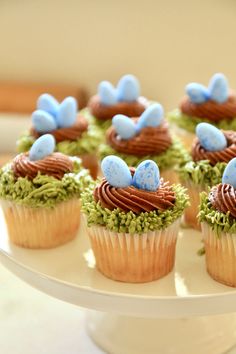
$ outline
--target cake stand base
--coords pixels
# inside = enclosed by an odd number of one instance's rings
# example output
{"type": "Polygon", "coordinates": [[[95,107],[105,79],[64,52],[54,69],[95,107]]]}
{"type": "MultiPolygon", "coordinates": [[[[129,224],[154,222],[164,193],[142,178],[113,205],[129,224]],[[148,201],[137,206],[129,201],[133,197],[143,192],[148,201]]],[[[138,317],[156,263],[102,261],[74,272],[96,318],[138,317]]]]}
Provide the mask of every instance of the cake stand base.
{"type": "Polygon", "coordinates": [[[92,311],[88,311],[87,318],[87,329],[90,336],[95,343],[107,353],[112,354],[188,354],[220,354],[224,353],[233,347],[236,342],[236,314],[231,314],[206,317],[200,317],[185,319],[146,319],[113,315],[92,311]]]}

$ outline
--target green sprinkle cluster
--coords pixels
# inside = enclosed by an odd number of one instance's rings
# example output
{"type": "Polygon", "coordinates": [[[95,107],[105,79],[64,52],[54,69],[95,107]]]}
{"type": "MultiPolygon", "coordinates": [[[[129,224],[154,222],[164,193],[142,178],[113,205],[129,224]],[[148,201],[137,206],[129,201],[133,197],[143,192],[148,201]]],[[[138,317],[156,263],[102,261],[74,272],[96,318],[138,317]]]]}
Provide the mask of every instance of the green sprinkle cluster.
{"type": "Polygon", "coordinates": [[[81,168],[81,160],[77,158],[73,158],[74,169],[72,173],[68,173],[60,180],[50,176],[38,174],[32,181],[25,177],[15,178],[10,164],[7,165],[0,169],[0,198],[10,201],[13,201],[17,204],[36,208],[41,207],[54,207],[56,204],[74,197],[80,197],[82,191],[88,186],[91,181],[91,178],[87,170],[81,168]]]}
{"type": "Polygon", "coordinates": [[[232,119],[221,119],[220,122],[213,122],[209,120],[206,118],[202,118],[190,116],[187,115],[182,113],[179,109],[176,109],[170,112],[169,112],[167,116],[170,122],[174,123],[181,128],[182,128],[188,131],[188,132],[195,133],[196,126],[200,123],[205,122],[212,124],[218,128],[220,129],[227,130],[236,130],[236,117],[232,119]]]}
{"type": "Polygon", "coordinates": [[[165,229],[181,216],[186,206],[188,206],[188,198],[183,187],[179,185],[172,185],[176,196],[175,206],[164,211],[160,211],[158,210],[150,212],[143,212],[137,215],[131,211],[126,213],[117,208],[112,211],[101,206],[100,202],[96,203],[93,196],[93,192],[96,184],[94,181],[82,194],[82,209],[87,217],[87,223],[89,227],[93,225],[99,225],[104,226],[108,229],[115,232],[132,234],[136,233],[141,234],[150,231],[165,229]]]}

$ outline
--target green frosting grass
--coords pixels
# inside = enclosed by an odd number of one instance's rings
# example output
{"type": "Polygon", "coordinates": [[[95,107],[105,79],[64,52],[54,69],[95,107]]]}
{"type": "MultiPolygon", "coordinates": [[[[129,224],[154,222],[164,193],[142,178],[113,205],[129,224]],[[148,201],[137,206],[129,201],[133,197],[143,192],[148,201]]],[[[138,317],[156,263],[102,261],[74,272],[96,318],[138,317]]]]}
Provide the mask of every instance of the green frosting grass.
{"type": "Polygon", "coordinates": [[[202,160],[197,162],[191,161],[187,162],[186,164],[182,166],[178,169],[180,178],[183,181],[191,181],[195,184],[199,185],[212,186],[221,183],[223,173],[225,168],[227,164],[223,162],[219,162],[214,166],[212,166],[208,160],[202,160]]]}
{"type": "Polygon", "coordinates": [[[112,121],[111,119],[105,120],[98,119],[89,112],[91,111],[87,108],[86,108],[82,110],[81,111],[85,117],[95,125],[100,131],[103,136],[104,139],[105,137],[105,135],[108,128],[112,125],[112,121]]]}
{"type": "Polygon", "coordinates": [[[101,206],[100,202],[96,203],[93,196],[93,192],[95,187],[95,181],[82,193],[82,209],[87,217],[87,223],[89,227],[93,225],[101,225],[112,231],[122,233],[128,233],[132,234],[136,233],[141,234],[150,231],[165,229],[181,216],[186,206],[188,206],[188,198],[183,187],[179,185],[172,185],[176,196],[175,206],[164,211],[160,211],[158,210],[150,212],[143,212],[137,215],[131,211],[126,213],[117,208],[112,211],[101,206]]]}
{"type": "Polygon", "coordinates": [[[221,212],[214,209],[211,204],[208,198],[208,194],[206,192],[202,192],[201,194],[200,211],[198,217],[200,222],[206,222],[218,236],[219,238],[222,232],[233,234],[235,234],[236,232],[236,219],[231,216],[229,211],[225,214],[221,212]]]}
{"type": "Polygon", "coordinates": [[[55,177],[38,174],[32,181],[25,177],[15,178],[11,168],[11,164],[8,164],[1,169],[0,170],[0,198],[14,202],[18,204],[35,208],[42,207],[54,207],[56,204],[74,197],[80,197],[82,191],[88,186],[91,181],[91,178],[87,170],[81,168],[81,160],[77,158],[73,158],[74,164],[74,168],[73,173],[68,173],[60,180],[53,178],[55,177]]]}
{"type": "Polygon", "coordinates": [[[206,118],[202,118],[190,116],[187,115],[182,113],[179,109],[176,109],[168,113],[167,117],[170,122],[174,123],[181,128],[182,128],[188,131],[188,132],[195,133],[196,125],[202,122],[206,122],[212,124],[218,128],[220,129],[227,130],[236,130],[236,117],[230,120],[228,119],[223,119],[219,121],[221,122],[216,123],[211,121],[206,118]]]}
{"type": "Polygon", "coordinates": [[[145,160],[150,159],[156,162],[160,169],[166,169],[180,165],[181,165],[189,161],[190,157],[187,151],[183,146],[179,139],[173,137],[173,142],[171,146],[164,152],[158,155],[148,155],[140,157],[139,156],[131,155],[126,154],[117,152],[113,148],[106,144],[101,144],[99,151],[99,155],[101,159],[109,155],[115,155],[121,158],[126,162],[128,166],[137,167],[138,164],[145,160]]]}

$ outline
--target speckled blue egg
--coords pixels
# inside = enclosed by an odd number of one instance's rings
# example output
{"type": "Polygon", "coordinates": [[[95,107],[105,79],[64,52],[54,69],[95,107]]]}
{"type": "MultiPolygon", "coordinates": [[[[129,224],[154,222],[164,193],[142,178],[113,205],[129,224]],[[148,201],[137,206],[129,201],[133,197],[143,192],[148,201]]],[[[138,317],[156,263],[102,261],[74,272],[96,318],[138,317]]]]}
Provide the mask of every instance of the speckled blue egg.
{"type": "Polygon", "coordinates": [[[133,184],[136,188],[145,190],[150,191],[155,191],[158,189],[160,182],[160,176],[159,169],[157,165],[154,161],[150,160],[146,160],[141,163],[138,166],[133,177],[133,184]]]}
{"type": "Polygon", "coordinates": [[[124,75],[120,80],[117,85],[117,98],[119,101],[132,102],[137,100],[140,95],[140,87],[139,82],[135,76],[131,75],[124,75]]]}
{"type": "Polygon", "coordinates": [[[156,127],[160,125],[163,120],[164,114],[163,106],[158,103],[153,103],[155,104],[151,104],[141,115],[137,123],[137,130],[140,130],[144,128],[145,127],[156,127]]]}
{"type": "Polygon", "coordinates": [[[233,158],[227,165],[224,171],[222,179],[222,183],[226,184],[230,184],[231,185],[235,188],[236,188],[236,158],[233,158]]]}
{"type": "Polygon", "coordinates": [[[47,134],[43,135],[36,140],[32,146],[29,152],[29,158],[31,161],[35,161],[40,160],[49,155],[53,153],[55,148],[55,138],[50,134],[47,134]]]}
{"type": "Polygon", "coordinates": [[[103,81],[99,84],[98,89],[98,94],[100,98],[101,103],[108,106],[113,105],[117,103],[116,90],[110,82],[106,81],[103,81]]]}
{"type": "Polygon", "coordinates": [[[119,114],[115,116],[114,116],[112,120],[112,124],[114,127],[118,135],[121,139],[126,140],[130,139],[136,135],[136,124],[128,117],[124,115],[119,114]]]}
{"type": "Polygon", "coordinates": [[[77,102],[75,98],[73,97],[66,97],[61,103],[59,107],[57,118],[57,122],[59,127],[69,127],[73,125],[76,121],[78,107],[77,106],[77,102]]]}
{"type": "Polygon", "coordinates": [[[59,108],[59,104],[58,102],[52,95],[45,93],[40,96],[37,101],[37,109],[45,111],[56,117],[59,108]]]}
{"type": "Polygon", "coordinates": [[[223,103],[223,102],[227,101],[229,94],[228,82],[226,77],[221,73],[216,73],[211,79],[209,83],[209,88],[210,98],[215,101],[219,103],[223,103]]]}
{"type": "Polygon", "coordinates": [[[187,95],[188,95],[191,102],[199,104],[206,102],[208,99],[209,101],[209,92],[207,88],[205,86],[198,83],[191,83],[187,85],[185,89],[187,95]]]}
{"type": "Polygon", "coordinates": [[[52,131],[58,128],[55,120],[53,116],[47,112],[42,110],[37,110],[32,113],[32,122],[33,126],[37,132],[42,133],[44,133],[52,131]]]}
{"type": "Polygon", "coordinates": [[[214,126],[208,123],[199,123],[196,128],[196,134],[200,142],[200,144],[205,150],[210,151],[219,151],[225,149],[227,146],[227,141],[225,136],[222,131],[217,128],[214,126]]]}
{"type": "Polygon", "coordinates": [[[106,157],[102,160],[101,167],[102,171],[108,183],[112,186],[118,188],[124,188],[130,186],[132,182],[132,178],[131,173],[126,163],[120,158],[116,156],[112,155],[106,157]]]}

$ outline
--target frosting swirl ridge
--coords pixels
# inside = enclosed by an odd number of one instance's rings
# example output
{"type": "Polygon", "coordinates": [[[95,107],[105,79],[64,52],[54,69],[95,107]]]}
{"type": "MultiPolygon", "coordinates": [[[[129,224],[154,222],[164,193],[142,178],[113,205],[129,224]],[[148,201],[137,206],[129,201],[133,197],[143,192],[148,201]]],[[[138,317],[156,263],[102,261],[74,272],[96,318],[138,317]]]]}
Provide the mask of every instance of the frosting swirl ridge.
{"type": "MultiPolygon", "coordinates": [[[[72,126],[63,128],[61,128],[51,131],[50,134],[53,135],[57,143],[66,140],[72,141],[76,140],[81,137],[82,133],[88,130],[88,123],[86,119],[86,118],[81,115],[78,115],[76,122],[72,126]]],[[[35,130],[33,126],[30,131],[31,135],[35,137],[36,139],[46,133],[40,133],[35,130]]]]}
{"type": "Polygon", "coordinates": [[[39,172],[42,174],[50,176],[60,180],[65,174],[73,171],[73,163],[71,159],[67,156],[58,152],[56,152],[40,160],[34,161],[29,160],[29,153],[23,153],[16,156],[13,161],[11,167],[16,178],[21,177],[27,177],[31,180],[35,178],[39,172]]]}
{"type": "Polygon", "coordinates": [[[224,131],[224,134],[227,140],[227,147],[224,149],[220,151],[208,151],[203,148],[200,144],[199,138],[195,138],[193,144],[191,153],[192,157],[195,162],[202,160],[209,160],[212,165],[214,165],[218,162],[229,162],[232,158],[236,157],[236,132],[230,131],[224,131]]]}
{"type": "Polygon", "coordinates": [[[159,188],[154,192],[138,189],[133,186],[129,186],[125,188],[116,188],[112,186],[103,178],[101,182],[94,191],[94,198],[96,202],[100,201],[102,207],[111,210],[118,208],[125,212],[131,211],[136,214],[143,212],[150,212],[158,209],[159,210],[163,211],[174,206],[175,202],[175,194],[169,185],[169,181],[165,183],[162,178],[159,188]]]}
{"type": "Polygon", "coordinates": [[[185,96],[182,100],[180,104],[180,109],[183,113],[187,115],[201,118],[205,118],[213,122],[218,122],[223,119],[229,120],[236,117],[236,94],[231,91],[229,97],[227,101],[223,103],[218,103],[212,100],[199,104],[194,103],[190,101],[189,97],[185,96]]]}
{"type": "MultiPolygon", "coordinates": [[[[114,127],[113,126],[108,129],[106,136],[107,142],[112,148],[118,152],[124,153],[130,155],[143,156],[155,154],[159,154],[165,151],[169,148],[172,143],[172,140],[168,128],[168,124],[166,121],[158,127],[146,127],[141,130],[139,134],[128,140],[124,140],[119,138],[114,127]]],[[[133,118],[134,122],[137,119],[133,118]]]]}
{"type": "Polygon", "coordinates": [[[209,195],[209,200],[214,208],[219,211],[225,213],[229,211],[232,216],[236,218],[236,191],[232,185],[228,184],[220,184],[218,185],[213,187],[209,195]]]}

